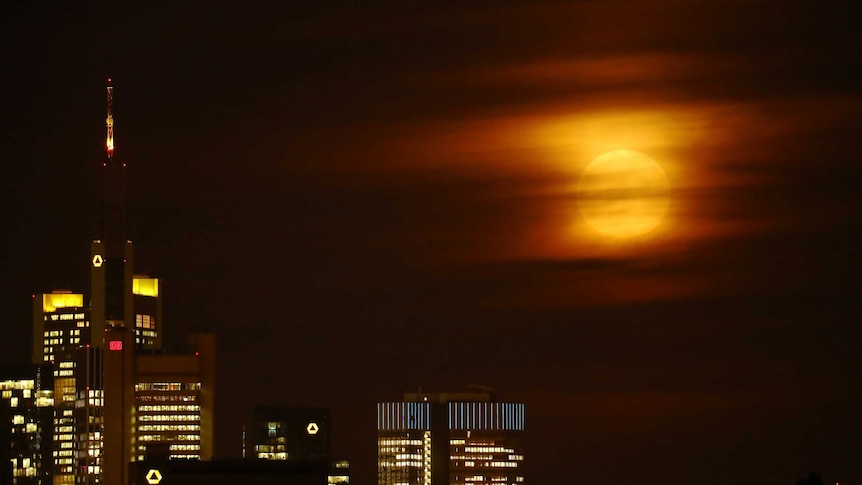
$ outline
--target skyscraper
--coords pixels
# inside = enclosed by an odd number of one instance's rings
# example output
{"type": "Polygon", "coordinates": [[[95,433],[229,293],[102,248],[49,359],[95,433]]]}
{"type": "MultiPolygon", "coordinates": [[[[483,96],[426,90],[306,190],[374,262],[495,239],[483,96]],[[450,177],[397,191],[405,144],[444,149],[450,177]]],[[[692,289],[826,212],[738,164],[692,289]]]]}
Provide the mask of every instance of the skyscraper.
{"type": "Polygon", "coordinates": [[[298,406],[256,406],[251,417],[243,429],[243,457],[255,461],[284,461],[296,463],[325,464],[328,470],[326,482],[330,485],[338,485],[349,484],[350,476],[349,462],[345,460],[333,460],[331,456],[331,432],[330,409],[322,407],[298,406]]]}
{"type": "Polygon", "coordinates": [[[211,459],[213,452],[213,422],[215,366],[215,338],[210,334],[194,334],[189,337],[189,352],[182,354],[156,354],[136,351],[134,344],[135,333],[129,329],[113,326],[105,332],[104,369],[104,437],[103,468],[104,482],[123,485],[129,483],[128,464],[155,455],[163,459],[211,459]]]}
{"type": "Polygon", "coordinates": [[[47,363],[53,378],[52,388],[56,390],[54,398],[53,435],[51,455],[53,462],[53,483],[58,485],[75,483],[76,470],[96,470],[98,466],[101,430],[96,428],[100,426],[101,388],[98,384],[98,359],[91,358],[96,348],[90,349],[94,337],[90,327],[90,308],[84,306],[84,295],[65,290],[56,290],[51,293],[33,295],[33,344],[32,363],[47,363]]]}
{"type": "Polygon", "coordinates": [[[157,349],[161,344],[161,304],[158,279],[133,275],[133,244],[126,237],[125,210],[125,164],[114,157],[113,87],[109,78],[107,87],[106,156],[101,164],[103,180],[101,210],[96,237],[92,242],[88,263],[91,275],[89,300],[85,306],[83,294],[66,291],[55,291],[49,294],[34,295],[33,344],[33,363],[47,362],[53,365],[54,387],[57,391],[54,406],[53,485],[78,485],[102,483],[105,398],[103,365],[105,333],[109,329],[131,327],[136,333],[135,347],[157,349]]]}
{"type": "Polygon", "coordinates": [[[248,458],[271,460],[316,461],[330,461],[330,439],[329,410],[321,407],[291,407],[257,406],[245,429],[245,453],[248,458]]]}
{"type": "Polygon", "coordinates": [[[146,452],[161,446],[170,458],[208,458],[212,456],[215,365],[214,338],[202,334],[190,339],[190,352],[179,355],[160,355],[163,340],[161,279],[133,273],[134,248],[126,233],[125,194],[126,164],[114,157],[113,87],[109,78],[107,88],[106,157],[101,164],[103,182],[98,227],[87,262],[90,269],[90,292],[88,302],[82,293],[60,290],[33,296],[33,342],[32,363],[51,365],[53,399],[51,484],[55,485],[126,484],[128,462],[143,459],[146,452]]]}
{"type": "Polygon", "coordinates": [[[520,403],[497,402],[489,392],[450,393],[431,394],[421,393],[405,394],[403,402],[386,402],[377,404],[378,454],[378,485],[435,485],[458,484],[482,485],[519,484],[524,482],[523,459],[523,435],[525,427],[525,405],[520,403]]]}

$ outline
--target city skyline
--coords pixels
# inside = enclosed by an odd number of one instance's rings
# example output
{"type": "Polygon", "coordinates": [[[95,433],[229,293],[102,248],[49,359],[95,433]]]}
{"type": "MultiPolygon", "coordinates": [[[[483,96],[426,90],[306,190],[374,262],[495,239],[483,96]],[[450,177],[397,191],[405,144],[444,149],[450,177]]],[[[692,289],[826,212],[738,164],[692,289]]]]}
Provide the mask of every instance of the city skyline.
{"type": "Polygon", "coordinates": [[[116,158],[127,164],[128,235],[135,243],[135,270],[160,278],[165,348],[179,347],[187,331],[209,331],[217,334],[217,381],[234,391],[215,396],[215,454],[236,457],[241,453],[241,419],[255,403],[332,408],[332,454],[349,459],[353,483],[372,483],[375,475],[374,403],[395,399],[411,388],[439,391],[483,384],[530,408],[525,438],[527,483],[549,483],[576,468],[585,483],[633,483],[643,476],[661,476],[666,483],[792,482],[814,470],[833,483],[860,480],[858,407],[862,402],[862,362],[858,356],[860,209],[857,190],[862,143],[856,133],[862,113],[857,32],[840,5],[726,1],[694,5],[681,1],[651,0],[646,2],[480,3],[469,5],[302,5],[241,9],[223,5],[89,9],[74,6],[20,5],[1,7],[7,107],[0,128],[4,175],[2,301],[8,312],[2,365],[30,361],[32,295],[87,290],[104,152],[104,81],[114,78],[116,158]],[[667,204],[666,215],[648,234],[623,238],[602,235],[584,215],[583,173],[592,160],[622,149],[647,155],[667,177],[667,204]]]}

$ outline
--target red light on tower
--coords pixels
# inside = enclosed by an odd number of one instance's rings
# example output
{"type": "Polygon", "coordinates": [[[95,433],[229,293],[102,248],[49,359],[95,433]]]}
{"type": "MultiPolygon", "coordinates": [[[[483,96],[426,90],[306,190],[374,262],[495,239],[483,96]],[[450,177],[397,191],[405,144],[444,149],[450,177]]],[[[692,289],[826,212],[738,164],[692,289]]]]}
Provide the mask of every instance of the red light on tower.
{"type": "Polygon", "coordinates": [[[110,341],[109,344],[109,350],[114,351],[120,351],[122,350],[123,342],[121,341],[110,341]]]}

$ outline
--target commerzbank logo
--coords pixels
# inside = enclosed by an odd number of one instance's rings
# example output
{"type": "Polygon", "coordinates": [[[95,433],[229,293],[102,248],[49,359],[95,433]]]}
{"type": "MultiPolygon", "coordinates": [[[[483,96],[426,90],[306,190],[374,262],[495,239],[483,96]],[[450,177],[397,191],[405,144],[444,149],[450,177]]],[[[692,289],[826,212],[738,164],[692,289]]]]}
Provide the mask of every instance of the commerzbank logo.
{"type": "Polygon", "coordinates": [[[157,469],[150,469],[146,475],[146,478],[148,485],[157,485],[161,482],[162,478],[161,472],[157,469]]]}

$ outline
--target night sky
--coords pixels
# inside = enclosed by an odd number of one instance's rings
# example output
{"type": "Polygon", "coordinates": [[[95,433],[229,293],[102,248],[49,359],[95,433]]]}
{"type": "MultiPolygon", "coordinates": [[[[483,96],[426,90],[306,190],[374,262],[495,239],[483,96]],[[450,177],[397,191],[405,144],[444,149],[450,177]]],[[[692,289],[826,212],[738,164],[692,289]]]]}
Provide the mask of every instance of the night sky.
{"type": "Polygon", "coordinates": [[[0,282],[4,328],[0,364],[29,360],[32,294],[62,288],[88,293],[88,263],[104,149],[105,80],[114,78],[115,158],[128,164],[128,235],[136,244],[136,270],[163,278],[168,341],[180,343],[186,330],[214,330],[219,341],[216,454],[239,456],[241,419],[254,404],[323,405],[333,408],[335,454],[351,460],[354,484],[376,483],[375,402],[399,400],[404,392],[461,390],[472,383],[492,387],[500,399],[527,403],[527,484],[791,484],[815,470],[829,483],[862,483],[862,356],[860,345],[862,216],[862,39],[849,2],[623,0],[585,2],[315,2],[278,7],[246,2],[133,7],[18,2],[0,7],[2,218],[0,282]],[[659,227],[644,236],[622,239],[599,235],[582,218],[575,189],[581,172],[597,155],[622,148],[646,153],[664,168],[670,185],[669,211],[659,227]]]}

